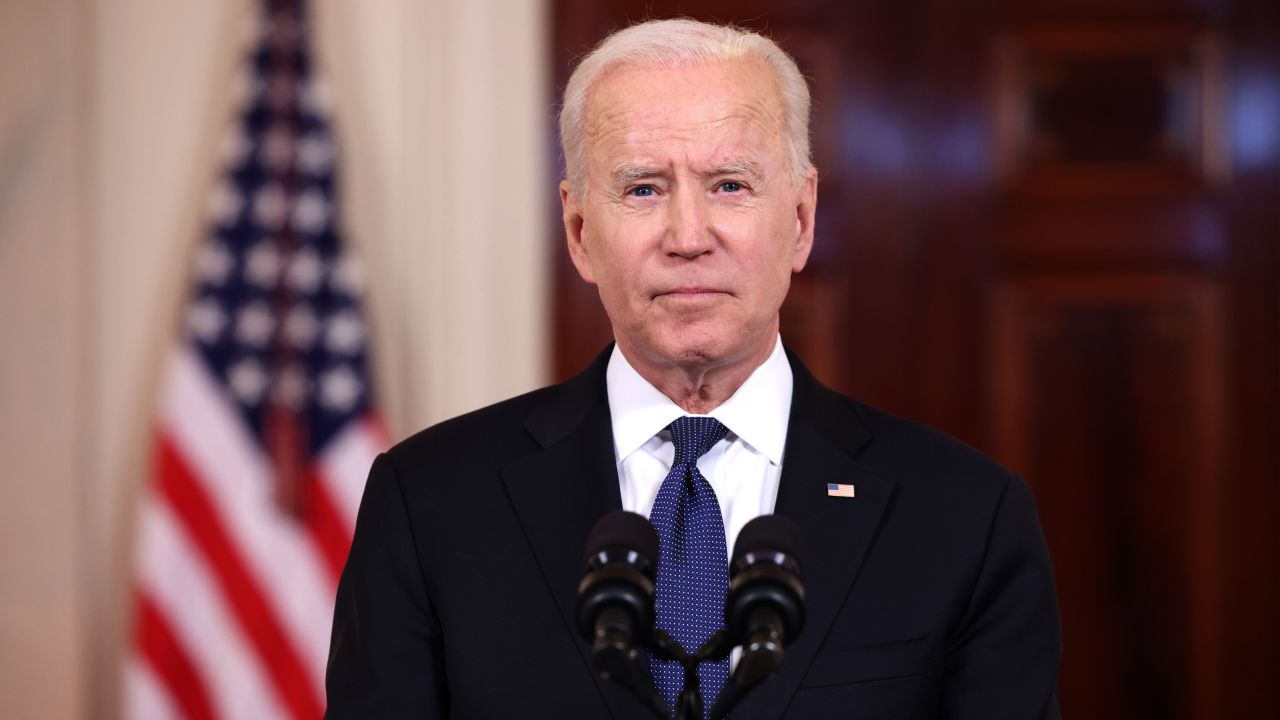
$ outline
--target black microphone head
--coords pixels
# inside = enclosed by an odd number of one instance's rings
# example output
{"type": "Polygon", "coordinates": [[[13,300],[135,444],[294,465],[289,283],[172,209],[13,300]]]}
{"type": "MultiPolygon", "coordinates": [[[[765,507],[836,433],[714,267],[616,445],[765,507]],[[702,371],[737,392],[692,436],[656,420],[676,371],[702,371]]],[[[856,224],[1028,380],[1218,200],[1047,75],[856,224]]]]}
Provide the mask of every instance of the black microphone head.
{"type": "Polygon", "coordinates": [[[655,529],[647,519],[636,513],[618,510],[607,514],[596,523],[589,535],[585,546],[584,559],[584,566],[589,566],[603,553],[610,551],[623,550],[635,553],[651,567],[655,567],[659,556],[659,540],[655,529]]]}
{"type": "Polygon", "coordinates": [[[765,553],[786,555],[795,565],[794,571],[799,575],[802,568],[802,542],[800,530],[796,524],[788,518],[777,515],[762,515],[751,520],[740,531],[735,543],[731,567],[739,569],[746,564],[747,556],[751,554],[765,553]]]}
{"type": "Polygon", "coordinates": [[[643,645],[653,625],[656,569],[659,555],[659,541],[656,531],[646,518],[635,513],[616,510],[600,519],[589,534],[584,553],[583,574],[578,590],[578,612],[579,630],[591,641],[598,621],[607,616],[615,629],[625,628],[621,634],[643,645]]]}
{"type": "Polygon", "coordinates": [[[802,538],[798,526],[788,518],[775,515],[763,515],[748,522],[738,534],[730,567],[730,582],[726,604],[726,624],[732,637],[739,643],[746,641],[759,617],[773,617],[782,623],[780,629],[784,645],[793,642],[803,627],[805,614],[804,607],[805,596],[801,575],[802,538]]]}

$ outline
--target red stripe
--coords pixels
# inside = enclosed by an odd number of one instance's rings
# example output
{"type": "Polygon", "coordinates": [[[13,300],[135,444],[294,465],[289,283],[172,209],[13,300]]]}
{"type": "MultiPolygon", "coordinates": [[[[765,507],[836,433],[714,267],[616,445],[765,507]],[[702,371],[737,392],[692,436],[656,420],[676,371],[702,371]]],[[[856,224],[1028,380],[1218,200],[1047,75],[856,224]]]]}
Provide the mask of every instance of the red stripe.
{"type": "Polygon", "coordinates": [[[346,527],[338,511],[332,495],[323,480],[321,470],[313,463],[308,470],[306,481],[308,500],[305,522],[322,554],[335,586],[344,566],[351,542],[352,530],[346,527]]]}
{"type": "Polygon", "coordinates": [[[390,445],[389,438],[391,437],[390,432],[384,421],[380,415],[374,412],[368,412],[360,421],[365,427],[365,431],[374,441],[380,452],[390,445]]]}
{"type": "Polygon", "coordinates": [[[235,615],[261,658],[281,697],[296,718],[318,718],[322,716],[322,707],[297,652],[275,617],[265,597],[253,579],[218,517],[214,506],[171,439],[162,432],[157,447],[158,486],[203,553],[217,577],[235,615]]]}
{"type": "Polygon", "coordinates": [[[137,614],[135,632],[136,647],[168,689],[189,720],[212,720],[214,715],[208,694],[201,679],[189,657],[174,633],[167,620],[145,593],[140,592],[137,597],[137,614]]]}
{"type": "MultiPolygon", "coordinates": [[[[350,527],[339,507],[329,486],[323,482],[324,475],[320,464],[313,464],[308,470],[307,485],[310,492],[306,523],[317,543],[336,584],[344,567],[349,550],[354,529],[350,527]]],[[[386,428],[378,414],[370,412],[357,422],[363,426],[359,429],[370,437],[379,451],[388,445],[386,428]]]]}

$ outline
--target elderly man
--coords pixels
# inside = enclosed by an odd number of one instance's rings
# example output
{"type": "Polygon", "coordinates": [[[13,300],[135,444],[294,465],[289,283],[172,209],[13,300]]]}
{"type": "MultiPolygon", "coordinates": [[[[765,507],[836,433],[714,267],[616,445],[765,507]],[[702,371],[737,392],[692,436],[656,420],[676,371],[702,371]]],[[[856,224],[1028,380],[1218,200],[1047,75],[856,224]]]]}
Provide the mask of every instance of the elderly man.
{"type": "MultiPolygon", "coordinates": [[[[560,129],[569,176],[560,188],[569,253],[582,278],[597,285],[617,341],[574,379],[443,423],[406,440],[374,463],[338,594],[328,684],[331,717],[644,718],[649,714],[634,697],[594,675],[573,618],[583,544],[595,520],[620,507],[649,516],[661,536],[656,622],[692,648],[722,623],[728,549],[745,522],[767,512],[788,516],[802,528],[809,621],[775,676],[746,696],[733,718],[1055,718],[1060,639],[1051,568],[1026,483],[959,442],[854,402],[823,387],[781,346],[778,315],[793,273],[803,269],[813,241],[817,178],[808,148],[809,92],[793,61],[769,39],[736,29],[678,20],[643,23],[614,34],[579,64],[566,88],[560,129]]],[[[683,677],[654,660],[655,685],[669,700],[679,692],[683,677]]],[[[705,695],[714,696],[728,672],[728,661],[699,669],[705,695]]]]}

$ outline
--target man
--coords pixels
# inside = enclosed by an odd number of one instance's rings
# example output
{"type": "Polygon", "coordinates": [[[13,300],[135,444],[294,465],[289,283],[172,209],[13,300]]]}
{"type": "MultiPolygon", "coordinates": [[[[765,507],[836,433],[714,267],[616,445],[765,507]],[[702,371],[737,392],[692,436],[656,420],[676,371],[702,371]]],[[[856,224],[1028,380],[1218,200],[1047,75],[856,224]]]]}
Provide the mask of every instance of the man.
{"type": "MultiPolygon", "coordinates": [[[[793,61],[768,39],[734,29],[680,20],[645,23],[616,33],[579,64],[566,90],[560,128],[568,172],[560,190],[570,257],[584,279],[597,285],[617,341],[575,379],[431,427],[379,458],[371,471],[350,556],[339,589],[327,686],[332,717],[645,718],[646,710],[624,691],[594,676],[573,618],[582,547],[595,520],[619,507],[650,516],[663,540],[658,582],[658,623],[694,644],[722,619],[725,553],[746,521],[770,511],[793,518],[804,535],[808,621],[776,675],[747,696],[733,718],[1057,718],[1058,620],[1050,564],[1026,484],[960,443],[841,397],[820,385],[780,344],[778,312],[793,273],[803,269],[813,241],[817,180],[808,149],[809,92],[793,61]]],[[[662,664],[654,662],[655,682],[668,698],[680,690],[662,664]]],[[[712,695],[728,667],[703,674],[712,695]]]]}

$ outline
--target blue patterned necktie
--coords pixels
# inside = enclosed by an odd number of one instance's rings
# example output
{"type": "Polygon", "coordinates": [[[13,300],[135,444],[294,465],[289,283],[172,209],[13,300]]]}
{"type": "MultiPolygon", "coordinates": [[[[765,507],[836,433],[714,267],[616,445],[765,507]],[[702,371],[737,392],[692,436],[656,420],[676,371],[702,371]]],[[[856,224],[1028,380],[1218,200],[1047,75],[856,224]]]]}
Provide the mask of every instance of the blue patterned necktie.
{"type": "MultiPolygon", "coordinates": [[[[656,588],[656,627],[663,628],[691,654],[724,625],[724,608],[728,585],[728,562],[725,531],[720,507],[713,489],[697,467],[696,461],[728,433],[728,429],[713,417],[682,417],[668,425],[675,449],[675,460],[657,495],[650,519],[659,536],[660,548],[656,588]]],[[[684,685],[684,670],[676,661],[663,662],[650,657],[656,688],[673,708],[684,685]]],[[[703,662],[697,670],[705,705],[710,706],[728,678],[729,662],[727,658],[718,662],[703,662]]]]}

